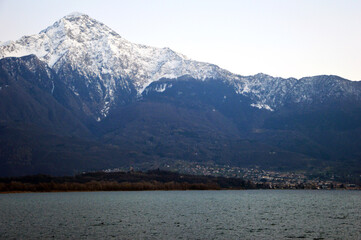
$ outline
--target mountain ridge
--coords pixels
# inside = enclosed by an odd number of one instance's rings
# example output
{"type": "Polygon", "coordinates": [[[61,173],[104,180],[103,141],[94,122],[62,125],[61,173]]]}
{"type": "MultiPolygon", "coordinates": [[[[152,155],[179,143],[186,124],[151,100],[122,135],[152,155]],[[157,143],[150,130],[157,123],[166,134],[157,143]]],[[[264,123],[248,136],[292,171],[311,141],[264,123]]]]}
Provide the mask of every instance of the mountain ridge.
{"type": "Polygon", "coordinates": [[[146,88],[152,83],[162,78],[174,79],[188,74],[195,79],[203,81],[211,79],[221,79],[233,86],[238,94],[247,95],[253,98],[253,107],[271,111],[283,105],[283,98],[293,87],[309,77],[299,79],[274,77],[261,73],[251,76],[243,76],[232,73],[213,64],[194,61],[168,48],[156,48],[129,42],[107,26],[91,18],[87,14],[77,13],[67,15],[37,34],[23,37],[18,40],[3,44],[0,48],[0,58],[12,56],[19,57],[30,54],[34,54],[41,60],[45,62],[57,73],[64,78],[69,89],[82,97],[81,91],[91,94],[87,97],[97,104],[89,104],[95,119],[100,120],[107,116],[112,107],[117,104],[117,96],[128,94],[132,99],[134,95],[141,96],[146,88]]]}
{"type": "Polygon", "coordinates": [[[0,159],[1,174],[6,175],[45,173],[60,174],[146,164],[157,165],[182,162],[210,162],[223,165],[250,167],[259,167],[276,170],[310,170],[361,173],[361,82],[353,82],[334,75],[322,75],[298,79],[274,77],[261,73],[251,76],[236,75],[215,65],[191,60],[167,48],[155,48],[129,42],[103,24],[83,14],[72,14],[61,19],[38,34],[24,37],[15,42],[3,43],[0,47],[0,159]]]}

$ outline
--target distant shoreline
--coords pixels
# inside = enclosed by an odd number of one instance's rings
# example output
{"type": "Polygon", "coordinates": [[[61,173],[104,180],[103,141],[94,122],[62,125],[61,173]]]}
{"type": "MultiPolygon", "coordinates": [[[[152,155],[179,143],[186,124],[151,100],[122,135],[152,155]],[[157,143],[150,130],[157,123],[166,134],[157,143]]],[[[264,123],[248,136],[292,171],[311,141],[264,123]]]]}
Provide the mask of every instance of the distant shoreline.
{"type": "Polygon", "coordinates": [[[0,178],[0,193],[19,193],[52,192],[85,192],[108,191],[177,191],[200,190],[237,190],[260,189],[271,189],[280,190],[284,189],[301,190],[361,190],[360,186],[347,187],[349,186],[338,187],[334,187],[330,189],[319,189],[312,185],[287,186],[281,185],[277,185],[271,186],[266,183],[256,183],[239,178],[232,178],[208,176],[182,174],[174,172],[163,171],[158,169],[145,172],[97,172],[85,173],[74,176],[69,176],[57,177],[46,175],[38,175],[18,177],[0,178]]]}
{"type": "Polygon", "coordinates": [[[233,189],[241,190],[242,189],[253,189],[257,187],[252,183],[239,178],[231,178],[204,176],[181,174],[172,172],[156,170],[145,172],[117,172],[113,173],[99,172],[86,173],[74,176],[69,176],[57,177],[45,175],[39,175],[19,177],[0,178],[0,192],[62,192],[85,191],[139,191],[168,190],[210,190],[233,189]]]}
{"type": "Polygon", "coordinates": [[[190,189],[182,190],[174,189],[164,190],[160,189],[158,190],[104,190],[86,191],[88,190],[80,191],[76,190],[72,191],[62,191],[58,190],[44,191],[16,191],[0,192],[0,196],[2,194],[13,194],[34,193],[61,193],[92,192],[144,192],[165,191],[243,191],[247,190],[258,191],[279,191],[277,190],[286,191],[360,191],[361,189],[308,189],[190,189]]]}

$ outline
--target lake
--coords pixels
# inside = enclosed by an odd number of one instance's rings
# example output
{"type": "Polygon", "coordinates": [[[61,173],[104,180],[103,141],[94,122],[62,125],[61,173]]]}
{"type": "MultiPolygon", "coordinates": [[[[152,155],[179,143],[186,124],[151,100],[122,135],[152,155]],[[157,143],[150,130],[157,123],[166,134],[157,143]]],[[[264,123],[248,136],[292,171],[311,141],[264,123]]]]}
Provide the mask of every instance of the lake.
{"type": "Polygon", "coordinates": [[[155,191],[133,192],[88,192],[0,194],[0,239],[6,239],[290,239],[294,238],[313,239],[361,239],[361,191],[324,191],[290,190],[248,190],[244,191],[155,191]]]}

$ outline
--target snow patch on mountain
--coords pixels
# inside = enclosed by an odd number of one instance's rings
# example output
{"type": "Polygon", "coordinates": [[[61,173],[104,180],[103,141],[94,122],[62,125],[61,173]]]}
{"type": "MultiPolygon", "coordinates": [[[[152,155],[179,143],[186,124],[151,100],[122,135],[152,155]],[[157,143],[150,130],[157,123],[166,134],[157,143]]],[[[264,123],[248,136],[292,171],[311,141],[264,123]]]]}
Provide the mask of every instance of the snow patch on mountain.
{"type": "Polygon", "coordinates": [[[172,86],[172,84],[171,84],[163,83],[165,84],[161,84],[154,89],[156,92],[160,92],[160,93],[165,91],[167,88],[171,88],[172,86]]]}
{"type": "Polygon", "coordinates": [[[266,104],[260,103],[253,104],[255,103],[251,104],[250,106],[260,109],[264,109],[270,111],[274,111],[271,107],[266,104]]]}

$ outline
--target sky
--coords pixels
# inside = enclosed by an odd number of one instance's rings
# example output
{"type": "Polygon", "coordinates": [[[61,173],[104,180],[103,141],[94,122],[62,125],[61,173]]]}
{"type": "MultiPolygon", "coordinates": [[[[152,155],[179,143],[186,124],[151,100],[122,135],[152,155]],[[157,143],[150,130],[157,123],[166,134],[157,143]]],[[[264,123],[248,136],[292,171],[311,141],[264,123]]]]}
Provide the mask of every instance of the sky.
{"type": "Polygon", "coordinates": [[[298,78],[323,74],[340,76],[350,80],[361,80],[361,0],[250,0],[135,0],[124,1],[92,0],[0,0],[0,41],[17,40],[22,36],[36,34],[67,14],[74,12],[84,13],[108,26],[129,41],[157,47],[168,47],[195,60],[213,63],[234,73],[244,75],[253,75],[261,72],[277,77],[294,77],[298,78]]]}

